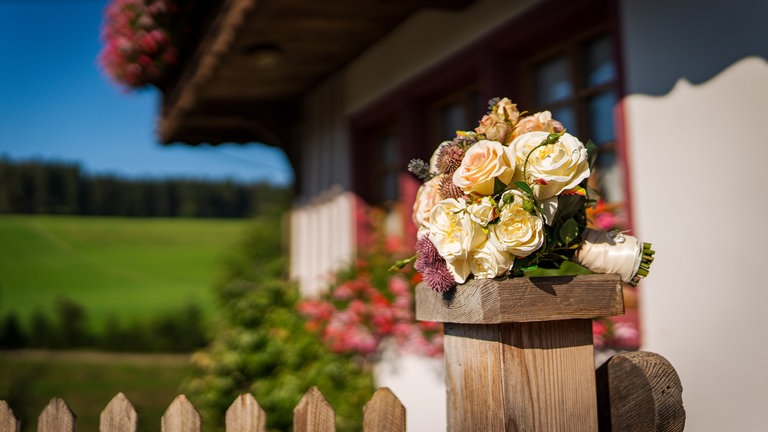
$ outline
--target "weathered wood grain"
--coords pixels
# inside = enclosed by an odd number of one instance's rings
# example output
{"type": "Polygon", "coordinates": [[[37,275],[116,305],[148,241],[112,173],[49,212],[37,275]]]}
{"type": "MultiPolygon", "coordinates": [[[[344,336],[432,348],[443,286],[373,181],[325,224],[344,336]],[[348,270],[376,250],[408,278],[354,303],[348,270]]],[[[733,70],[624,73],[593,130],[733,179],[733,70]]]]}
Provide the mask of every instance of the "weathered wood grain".
{"type": "Polygon", "coordinates": [[[178,395],[165,412],[161,419],[161,432],[200,432],[202,429],[202,420],[199,413],[184,395],[178,395]]]}
{"type": "Polygon", "coordinates": [[[74,432],[76,428],[76,417],[67,404],[60,398],[54,397],[43,410],[38,418],[38,432],[74,432]]]}
{"type": "Polygon", "coordinates": [[[406,412],[404,407],[400,401],[389,388],[379,388],[374,394],[371,399],[364,407],[364,417],[363,428],[364,432],[405,432],[406,428],[406,412]]]}
{"type": "Polygon", "coordinates": [[[138,425],[138,415],[131,403],[121,391],[112,399],[101,413],[99,431],[102,432],[136,432],[138,425]]]}
{"type": "Polygon", "coordinates": [[[266,432],[266,414],[251,394],[241,394],[231,405],[228,409],[225,416],[226,432],[266,432]]]}
{"type": "Polygon", "coordinates": [[[516,278],[502,280],[476,279],[458,286],[447,293],[437,293],[422,283],[416,287],[416,319],[427,321],[482,324],[493,324],[515,322],[527,322],[599,317],[620,315],[624,313],[622,286],[619,276],[612,273],[563,277],[516,278]]]}
{"type": "Polygon", "coordinates": [[[650,352],[629,352],[615,355],[601,366],[597,371],[597,378],[600,432],[678,432],[684,430],[686,416],[682,399],[682,385],[678,375],[670,363],[663,356],[650,352]]]}
{"type": "Polygon", "coordinates": [[[20,421],[16,418],[12,410],[9,406],[4,400],[0,400],[0,431],[16,432],[20,432],[21,425],[20,421]]]}
{"type": "Polygon", "coordinates": [[[317,387],[311,387],[305,394],[294,410],[294,432],[331,432],[335,431],[335,413],[333,409],[317,387]]]}
{"type": "Polygon", "coordinates": [[[594,366],[594,352],[592,344],[591,325],[590,320],[566,320],[530,323],[484,324],[445,324],[445,357],[449,431],[597,431],[597,409],[595,397],[594,366]]]}

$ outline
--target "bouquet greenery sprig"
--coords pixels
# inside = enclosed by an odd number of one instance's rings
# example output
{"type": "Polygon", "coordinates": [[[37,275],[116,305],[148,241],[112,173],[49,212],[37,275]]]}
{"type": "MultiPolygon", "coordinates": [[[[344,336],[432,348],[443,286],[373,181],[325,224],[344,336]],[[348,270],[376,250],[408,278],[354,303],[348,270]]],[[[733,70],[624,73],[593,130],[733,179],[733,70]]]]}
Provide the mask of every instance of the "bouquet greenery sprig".
{"type": "Polygon", "coordinates": [[[458,131],[455,138],[440,144],[428,162],[413,159],[408,169],[424,181],[417,194],[413,209],[413,218],[419,230],[415,256],[397,263],[399,267],[411,261],[432,289],[443,292],[472,278],[489,278],[523,276],[566,275],[589,273],[619,273],[624,281],[635,284],[647,274],[654,255],[651,246],[623,233],[595,231],[587,227],[586,209],[597,201],[587,185],[597,153],[597,147],[589,141],[586,145],[565,130],[561,123],[553,119],[549,111],[528,114],[520,111],[508,98],[490,100],[489,110],[474,131],[458,131]]]}

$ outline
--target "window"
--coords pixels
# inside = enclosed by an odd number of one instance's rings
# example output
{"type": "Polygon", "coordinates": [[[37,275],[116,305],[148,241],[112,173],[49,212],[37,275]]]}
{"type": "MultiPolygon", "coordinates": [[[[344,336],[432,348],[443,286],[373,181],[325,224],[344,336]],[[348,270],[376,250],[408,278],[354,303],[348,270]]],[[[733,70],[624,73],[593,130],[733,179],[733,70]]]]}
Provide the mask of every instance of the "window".
{"type": "Polygon", "coordinates": [[[530,87],[534,94],[530,97],[536,110],[549,109],[552,113],[553,117],[563,123],[568,131],[583,140],[592,140],[600,149],[594,177],[597,181],[596,186],[606,202],[624,202],[622,177],[615,149],[615,129],[613,111],[618,99],[617,86],[617,73],[612,50],[612,40],[610,36],[602,34],[577,40],[561,47],[548,56],[532,62],[528,76],[530,87]]]}
{"type": "Polygon", "coordinates": [[[430,141],[433,145],[432,150],[437,147],[437,144],[443,141],[453,139],[456,135],[456,131],[461,130],[472,130],[476,127],[479,120],[485,113],[487,106],[487,101],[482,100],[480,92],[473,88],[467,90],[456,92],[435,102],[432,106],[431,111],[433,130],[430,141]]]}
{"type": "Polygon", "coordinates": [[[373,170],[371,179],[374,187],[372,191],[373,199],[375,203],[385,203],[395,201],[399,199],[399,185],[398,180],[399,174],[402,170],[399,145],[396,135],[393,131],[389,130],[376,135],[373,140],[373,170]]]}

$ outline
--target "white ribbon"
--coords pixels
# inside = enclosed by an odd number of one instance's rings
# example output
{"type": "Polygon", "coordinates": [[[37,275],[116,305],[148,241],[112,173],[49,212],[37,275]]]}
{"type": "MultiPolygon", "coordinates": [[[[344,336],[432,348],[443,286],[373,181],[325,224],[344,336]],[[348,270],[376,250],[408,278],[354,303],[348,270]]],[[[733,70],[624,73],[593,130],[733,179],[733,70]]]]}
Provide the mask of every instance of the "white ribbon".
{"type": "Polygon", "coordinates": [[[574,256],[575,261],[594,272],[608,274],[612,273],[619,274],[623,282],[630,282],[638,271],[642,257],[642,243],[635,237],[618,232],[599,231],[587,228],[584,235],[584,242],[574,256]]]}

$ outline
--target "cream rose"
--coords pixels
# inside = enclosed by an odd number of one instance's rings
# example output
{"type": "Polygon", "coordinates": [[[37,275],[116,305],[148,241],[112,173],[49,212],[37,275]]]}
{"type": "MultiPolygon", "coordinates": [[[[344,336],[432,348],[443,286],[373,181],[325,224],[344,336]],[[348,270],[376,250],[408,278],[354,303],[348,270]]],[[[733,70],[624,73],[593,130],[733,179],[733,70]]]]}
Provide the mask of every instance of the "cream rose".
{"type": "Polygon", "coordinates": [[[497,216],[497,208],[492,198],[487,196],[470,204],[467,208],[471,219],[480,225],[484,227],[497,216]]]}
{"type": "Polygon", "coordinates": [[[515,171],[515,158],[511,148],[503,145],[495,141],[481,140],[469,148],[465,154],[460,166],[453,175],[453,182],[464,192],[486,196],[494,194],[495,179],[498,179],[507,186],[511,181],[515,171]]]}
{"type": "Polygon", "coordinates": [[[470,269],[476,278],[492,278],[504,275],[510,270],[514,261],[514,257],[509,252],[501,251],[490,241],[485,241],[482,246],[471,254],[470,265],[470,269]]]}
{"type": "Polygon", "coordinates": [[[435,246],[439,254],[445,259],[449,270],[454,277],[457,283],[463,283],[470,274],[470,267],[469,262],[470,252],[476,249],[486,240],[487,236],[479,225],[472,221],[466,208],[466,203],[462,200],[450,198],[438,202],[432,209],[430,216],[429,239],[435,246]]]}
{"type": "Polygon", "coordinates": [[[430,213],[435,204],[440,201],[439,190],[439,186],[443,175],[438,175],[421,185],[416,195],[412,214],[413,220],[418,229],[418,233],[417,238],[420,238],[428,232],[430,217],[430,213]]]}
{"type": "Polygon", "coordinates": [[[564,190],[574,188],[582,181],[590,176],[590,172],[586,147],[577,138],[567,133],[563,134],[556,143],[538,147],[548,136],[549,132],[535,131],[523,134],[513,140],[509,147],[514,149],[517,167],[515,180],[523,180],[532,186],[535,198],[539,201],[553,197],[559,194],[564,190]],[[523,179],[524,171],[527,178],[523,179]],[[527,158],[527,167],[524,166],[527,158]]]}
{"type": "Polygon", "coordinates": [[[542,219],[526,211],[523,205],[525,199],[523,194],[515,189],[503,193],[499,221],[489,227],[489,234],[491,242],[500,250],[508,252],[517,257],[526,257],[541,247],[544,241],[543,224],[542,219]]]}

